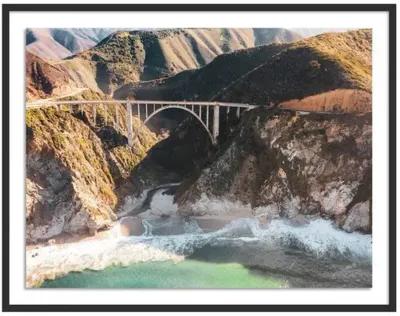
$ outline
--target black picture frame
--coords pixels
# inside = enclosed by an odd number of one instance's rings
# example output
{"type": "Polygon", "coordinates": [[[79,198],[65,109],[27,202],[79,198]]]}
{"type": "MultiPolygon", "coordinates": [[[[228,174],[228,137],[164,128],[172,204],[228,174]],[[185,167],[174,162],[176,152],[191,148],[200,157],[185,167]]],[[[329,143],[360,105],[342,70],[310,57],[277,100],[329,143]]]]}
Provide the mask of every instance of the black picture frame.
{"type": "Polygon", "coordinates": [[[260,312],[268,311],[293,312],[365,312],[396,311],[396,305],[396,4],[391,4],[2,4],[3,27],[2,32],[3,55],[2,116],[2,169],[3,173],[2,182],[2,220],[2,235],[3,239],[2,248],[3,261],[2,276],[2,310],[9,312],[42,312],[57,311],[90,312],[126,312],[130,311],[145,312],[260,312]],[[9,287],[10,283],[9,272],[10,268],[9,219],[10,184],[9,159],[10,134],[9,105],[9,78],[10,72],[9,59],[10,53],[9,49],[10,31],[9,19],[10,13],[17,11],[98,11],[118,12],[123,11],[218,11],[314,11],[335,11],[340,12],[353,11],[373,11],[388,12],[389,18],[389,148],[389,245],[389,302],[385,305],[246,305],[16,305],[10,304],[9,287]]]}

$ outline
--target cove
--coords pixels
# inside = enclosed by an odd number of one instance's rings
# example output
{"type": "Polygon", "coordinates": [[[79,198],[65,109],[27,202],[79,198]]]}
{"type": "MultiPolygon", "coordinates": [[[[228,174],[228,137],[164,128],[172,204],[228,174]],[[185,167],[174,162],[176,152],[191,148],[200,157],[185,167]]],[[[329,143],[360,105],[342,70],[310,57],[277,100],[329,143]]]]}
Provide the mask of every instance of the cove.
{"type": "Polygon", "coordinates": [[[42,284],[41,288],[194,288],[282,288],[287,286],[285,280],[256,273],[237,263],[211,263],[194,260],[186,260],[179,263],[174,263],[170,261],[139,263],[133,264],[126,267],[118,266],[109,267],[101,271],[86,270],[81,272],[72,272],[63,277],[53,280],[46,281],[42,284]]]}

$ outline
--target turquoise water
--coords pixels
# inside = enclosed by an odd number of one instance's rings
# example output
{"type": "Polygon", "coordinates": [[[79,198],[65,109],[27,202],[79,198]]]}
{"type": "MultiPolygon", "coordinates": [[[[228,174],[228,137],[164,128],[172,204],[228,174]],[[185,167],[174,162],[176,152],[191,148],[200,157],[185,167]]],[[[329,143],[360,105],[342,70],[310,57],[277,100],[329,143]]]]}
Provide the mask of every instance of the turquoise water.
{"type": "Polygon", "coordinates": [[[121,226],[117,224],[111,229],[107,238],[78,242],[60,246],[52,245],[32,250],[27,253],[28,279],[32,285],[47,288],[278,288],[312,288],[343,287],[366,288],[372,286],[371,245],[372,240],[370,235],[352,234],[336,229],[331,222],[320,219],[314,219],[303,225],[293,225],[285,219],[272,220],[268,225],[261,225],[257,219],[242,218],[227,223],[222,227],[207,231],[207,225],[199,219],[177,216],[172,196],[165,195],[160,191],[153,194],[150,211],[155,210],[153,215],[146,210],[143,222],[144,234],[126,237],[119,234],[121,226]],[[159,216],[162,209],[169,211],[168,216],[159,216]],[[54,280],[42,281],[56,276],[65,275],[54,280]]]}
{"type": "Polygon", "coordinates": [[[170,261],[141,263],[135,264],[125,267],[117,266],[109,267],[101,271],[96,271],[86,270],[82,272],[76,272],[70,273],[64,277],[49,281],[45,281],[41,286],[45,288],[278,288],[285,287],[285,281],[281,279],[269,277],[255,273],[240,264],[234,263],[210,263],[193,260],[187,260],[176,264],[170,261]]]}
{"type": "Polygon", "coordinates": [[[128,238],[116,237],[55,247],[51,246],[33,250],[28,256],[30,267],[29,276],[36,277],[51,278],[55,275],[66,275],[53,280],[48,280],[40,285],[46,288],[281,288],[309,288],[346,287],[365,288],[372,286],[371,243],[370,236],[346,233],[335,229],[330,223],[320,220],[313,221],[304,226],[291,226],[282,221],[274,221],[265,229],[258,227],[256,222],[244,219],[231,223],[218,231],[207,233],[197,231],[194,226],[187,223],[180,223],[170,218],[150,222],[149,235],[128,238]],[[175,227],[187,229],[179,234],[169,235],[167,228],[176,234],[175,227]],[[146,260],[138,264],[136,259],[146,260]],[[152,235],[156,233],[164,235],[152,235]]]}

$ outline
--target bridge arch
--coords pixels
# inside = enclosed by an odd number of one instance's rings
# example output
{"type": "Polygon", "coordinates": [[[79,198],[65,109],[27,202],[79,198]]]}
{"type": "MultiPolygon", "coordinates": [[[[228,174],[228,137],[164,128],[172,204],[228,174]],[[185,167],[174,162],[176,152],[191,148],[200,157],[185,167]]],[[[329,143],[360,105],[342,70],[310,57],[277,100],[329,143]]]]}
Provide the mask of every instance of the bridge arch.
{"type": "Polygon", "coordinates": [[[146,124],[152,117],[161,112],[165,110],[172,109],[179,109],[188,112],[198,120],[204,128],[208,135],[210,139],[212,144],[215,144],[216,142],[211,132],[207,126],[202,120],[200,116],[195,112],[183,106],[175,105],[169,105],[160,108],[154,111],[144,120],[144,124],[146,124]]]}

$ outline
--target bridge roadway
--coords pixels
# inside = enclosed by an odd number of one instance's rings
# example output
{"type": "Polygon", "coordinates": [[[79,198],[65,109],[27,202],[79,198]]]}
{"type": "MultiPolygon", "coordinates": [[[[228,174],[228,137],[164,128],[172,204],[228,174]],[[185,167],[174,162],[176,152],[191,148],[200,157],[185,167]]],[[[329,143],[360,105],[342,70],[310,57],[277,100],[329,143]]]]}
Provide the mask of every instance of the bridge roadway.
{"type": "MultiPolygon", "coordinates": [[[[132,119],[133,113],[132,108],[136,105],[136,114],[145,124],[155,115],[160,112],[171,108],[184,110],[193,115],[201,124],[207,132],[213,144],[217,144],[220,126],[220,109],[224,109],[225,114],[228,116],[231,110],[236,111],[236,117],[240,118],[241,114],[246,111],[258,107],[258,105],[245,104],[239,103],[213,102],[187,101],[171,101],[149,100],[73,100],[64,101],[40,100],[27,103],[26,106],[29,109],[33,109],[55,107],[59,109],[62,106],[78,106],[91,105],[92,110],[93,123],[96,124],[96,105],[111,105],[120,104],[125,105],[127,112],[126,124],[128,131],[128,142],[132,147],[133,141],[133,130],[132,119]],[[210,126],[210,117],[212,120],[212,126],[210,126]]],[[[116,106],[115,108],[116,122],[118,119],[118,114],[116,106]]]]}

